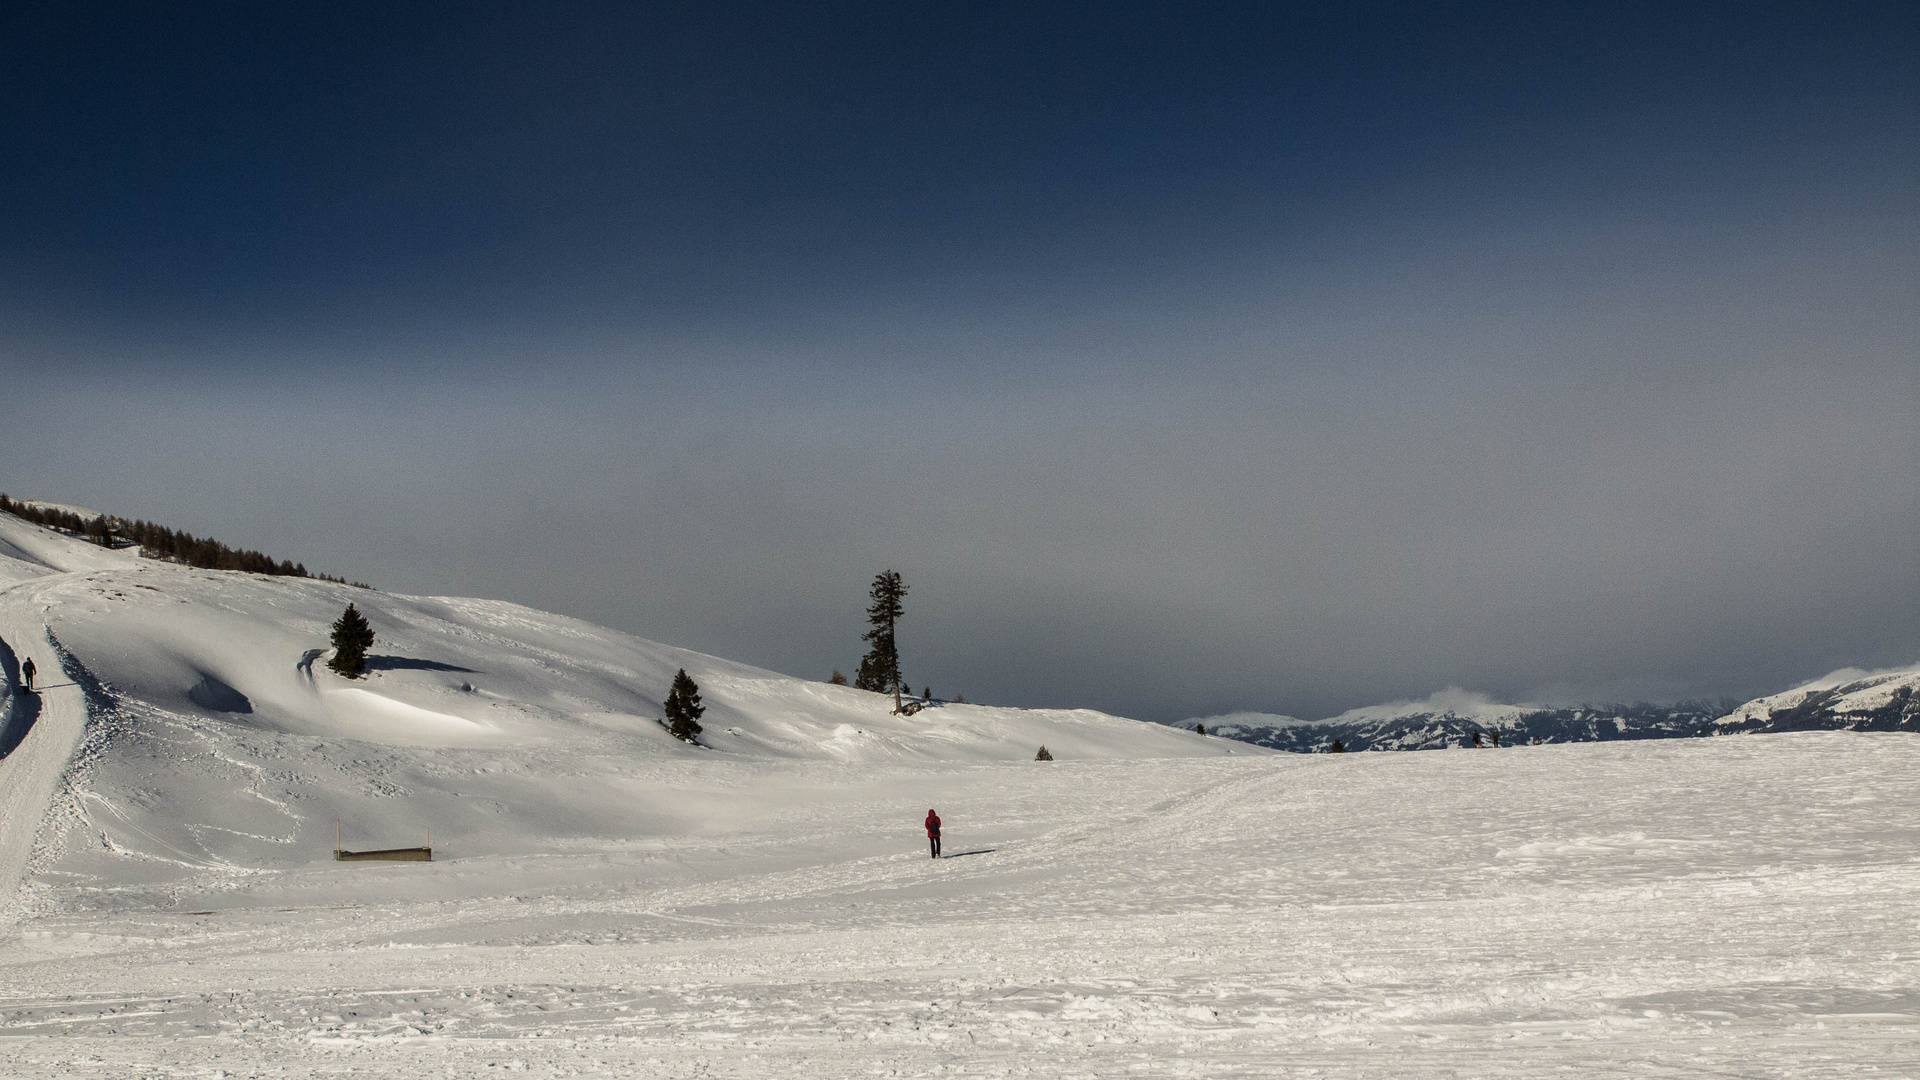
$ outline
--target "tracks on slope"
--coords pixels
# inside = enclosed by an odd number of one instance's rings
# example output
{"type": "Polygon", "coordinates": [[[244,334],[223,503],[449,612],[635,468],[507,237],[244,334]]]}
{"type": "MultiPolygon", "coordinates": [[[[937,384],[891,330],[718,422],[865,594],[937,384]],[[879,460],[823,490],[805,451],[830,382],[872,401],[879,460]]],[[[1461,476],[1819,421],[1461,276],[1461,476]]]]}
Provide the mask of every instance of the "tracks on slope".
{"type": "Polygon", "coordinates": [[[906,853],[873,856],[668,886],[591,897],[575,896],[554,897],[535,904],[532,912],[625,913],[675,918],[686,909],[714,905],[757,906],[853,895],[868,896],[943,884],[966,891],[991,890],[993,880],[1033,873],[1056,873],[1087,861],[1105,862],[1101,851],[1134,849],[1202,828],[1209,815],[1245,803],[1253,794],[1285,783],[1288,762],[1275,758],[1267,768],[1228,765],[1204,781],[1174,792],[1162,792],[1154,803],[1122,816],[1093,825],[1082,823],[1051,830],[1029,838],[996,842],[989,858],[955,866],[945,860],[931,862],[914,847],[906,853]]]}
{"type": "MultiPolygon", "coordinates": [[[[0,760],[0,921],[18,916],[20,887],[47,812],[85,736],[87,717],[85,690],[73,680],[66,679],[29,697],[15,697],[14,711],[30,706],[38,710],[10,753],[0,760]]],[[[59,679],[66,667],[37,608],[43,611],[37,588],[22,585],[0,592],[0,637],[17,663],[31,657],[45,677],[59,679]]],[[[18,695],[17,666],[9,665],[6,693],[18,695]]],[[[27,721],[21,714],[12,720],[27,721]]]]}

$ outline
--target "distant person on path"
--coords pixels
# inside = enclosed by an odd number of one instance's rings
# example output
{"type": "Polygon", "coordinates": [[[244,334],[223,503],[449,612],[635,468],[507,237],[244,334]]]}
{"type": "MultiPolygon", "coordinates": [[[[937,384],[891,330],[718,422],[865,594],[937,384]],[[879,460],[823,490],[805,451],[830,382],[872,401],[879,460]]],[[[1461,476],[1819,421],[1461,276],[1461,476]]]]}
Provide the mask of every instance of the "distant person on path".
{"type": "Polygon", "coordinates": [[[29,692],[33,692],[33,684],[36,673],[36,667],[33,660],[29,657],[24,662],[21,669],[25,689],[29,692]]]}
{"type": "Polygon", "coordinates": [[[936,812],[930,808],[926,819],[925,824],[931,847],[931,857],[936,859],[940,858],[940,839],[941,821],[936,812]]]}

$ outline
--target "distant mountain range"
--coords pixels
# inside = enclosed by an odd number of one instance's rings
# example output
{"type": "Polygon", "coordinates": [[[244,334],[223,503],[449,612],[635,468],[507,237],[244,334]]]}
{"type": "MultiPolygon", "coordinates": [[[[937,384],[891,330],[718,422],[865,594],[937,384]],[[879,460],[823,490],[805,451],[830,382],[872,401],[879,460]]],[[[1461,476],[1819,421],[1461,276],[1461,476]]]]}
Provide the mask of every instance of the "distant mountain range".
{"type": "Polygon", "coordinates": [[[1920,664],[1912,667],[1872,672],[1847,668],[1784,692],[1742,704],[1735,699],[1676,703],[1559,707],[1500,704],[1481,694],[1449,688],[1422,701],[1404,701],[1352,710],[1325,720],[1309,721],[1281,715],[1245,712],[1190,719],[1184,726],[1202,725],[1207,734],[1292,752],[1328,752],[1337,740],[1344,750],[1418,750],[1473,746],[1477,736],[1483,746],[1546,743],[1696,737],[1741,733],[1836,729],[1920,732],[1920,664]]]}

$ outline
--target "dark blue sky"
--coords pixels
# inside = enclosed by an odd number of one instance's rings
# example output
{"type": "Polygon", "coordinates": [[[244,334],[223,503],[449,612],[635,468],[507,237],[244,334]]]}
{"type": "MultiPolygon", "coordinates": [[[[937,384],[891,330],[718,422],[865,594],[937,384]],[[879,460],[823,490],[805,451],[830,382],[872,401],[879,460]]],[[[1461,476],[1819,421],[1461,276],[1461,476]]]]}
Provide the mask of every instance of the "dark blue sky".
{"type": "Polygon", "coordinates": [[[1748,693],[1845,663],[1890,663],[1920,656],[1916,481],[1920,16],[1913,5],[1224,6],[193,6],[57,4],[0,12],[0,370],[40,401],[5,434],[0,488],[167,520],[406,590],[498,594],[800,674],[854,663],[863,580],[885,564],[922,583],[908,676],[1008,702],[1093,705],[1157,718],[1240,707],[1315,713],[1458,682],[1508,695],[1748,693]]]}
{"type": "Polygon", "coordinates": [[[1185,280],[1223,253],[1246,259],[1341,246],[1352,219],[1389,203],[1401,228],[1445,231],[1580,200],[1588,213],[1639,211],[1681,223],[1731,196],[1768,199],[1851,172],[1895,169],[1913,157],[1915,19],[1911,6],[1459,7],[1013,5],[1007,7],[554,5],[163,6],[13,8],[4,31],[5,265],[10,293],[84,321],[103,313],[141,325],[363,327],[365,318],[721,327],[789,324],[818,306],[1019,309],[1036,283],[1065,286],[1084,303],[1171,272],[1185,280]]]}

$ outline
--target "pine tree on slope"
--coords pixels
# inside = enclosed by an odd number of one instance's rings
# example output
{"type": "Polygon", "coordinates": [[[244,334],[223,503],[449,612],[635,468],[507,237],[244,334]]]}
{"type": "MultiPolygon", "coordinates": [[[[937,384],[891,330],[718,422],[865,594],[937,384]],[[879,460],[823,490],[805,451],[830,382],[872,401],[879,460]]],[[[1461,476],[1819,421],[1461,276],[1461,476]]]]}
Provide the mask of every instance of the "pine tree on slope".
{"type": "Polygon", "coordinates": [[[682,667],[678,672],[672,682],[669,693],[663,705],[666,726],[674,737],[690,742],[704,730],[697,720],[706,712],[700,698],[698,687],[682,667]]]}
{"type": "Polygon", "coordinates": [[[364,675],[367,650],[374,643],[375,635],[366,619],[359,613],[354,605],[350,604],[342,616],[333,624],[331,641],[335,654],[328,662],[328,668],[347,678],[359,678],[364,675]]]}
{"type": "Polygon", "coordinates": [[[895,634],[895,623],[903,614],[903,599],[909,590],[897,572],[888,570],[876,576],[870,591],[871,604],[867,610],[867,618],[872,628],[861,638],[872,643],[872,647],[862,660],[853,685],[859,688],[882,693],[898,689],[902,684],[895,634]]]}

